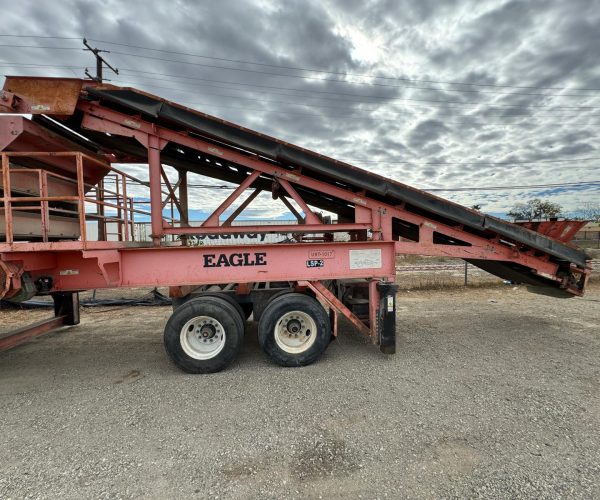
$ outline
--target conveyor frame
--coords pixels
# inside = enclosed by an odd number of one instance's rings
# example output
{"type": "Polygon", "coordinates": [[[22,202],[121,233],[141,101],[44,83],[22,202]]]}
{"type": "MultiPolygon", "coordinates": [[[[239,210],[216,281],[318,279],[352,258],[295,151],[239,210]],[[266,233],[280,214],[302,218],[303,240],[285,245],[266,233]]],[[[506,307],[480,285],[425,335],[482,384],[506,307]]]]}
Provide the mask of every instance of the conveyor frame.
{"type": "MultiPolygon", "coordinates": [[[[55,80],[38,95],[28,79],[8,77],[3,95],[4,111],[33,112],[35,118],[26,128],[44,130],[44,137],[58,136],[57,151],[23,151],[16,134],[11,142],[6,117],[0,117],[0,137],[5,138],[2,155],[3,185],[10,188],[11,162],[34,161],[42,156],[76,158],[76,168],[71,178],[78,186],[77,197],[81,235],[80,240],[30,242],[12,241],[8,227],[6,243],[0,243],[0,266],[5,276],[4,297],[17,296],[21,290],[24,273],[34,282],[44,278],[54,294],[94,288],[148,286],[170,286],[172,296],[182,296],[197,287],[220,283],[238,283],[236,294],[244,294],[252,283],[290,281],[296,290],[313,293],[332,311],[333,333],[337,334],[337,318],[340,313],[372,337],[372,341],[391,351],[395,326],[384,313],[381,290],[390,295],[395,277],[395,254],[419,254],[461,258],[509,279],[520,281],[556,296],[582,295],[591,269],[586,254],[567,243],[468,209],[410,187],[138,91],[69,80],[64,88],[55,80]],[[103,160],[108,174],[115,162],[148,162],[152,243],[129,242],[90,241],[86,236],[84,207],[87,202],[107,203],[89,198],[83,162],[103,160]],[[200,226],[189,226],[187,179],[188,170],[239,184],[200,226]],[[298,217],[298,225],[230,225],[261,191],[270,191],[275,199],[279,199],[298,217]],[[242,232],[294,233],[295,243],[262,245],[187,246],[188,235],[233,234],[242,232]],[[362,321],[322,284],[329,280],[362,280],[369,291],[369,320],[362,321]],[[162,210],[169,199],[177,206],[181,221],[166,220],[162,210]],[[59,93],[60,113],[52,114],[52,104],[38,104],[39,98],[59,93]],[[329,225],[310,206],[337,212],[338,221],[329,225]],[[169,182],[162,163],[173,165],[180,172],[177,184],[169,182]],[[223,215],[249,188],[254,190],[251,195],[223,221],[223,215]],[[63,126],[35,114],[38,108],[62,122],[63,126]],[[333,233],[346,233],[350,241],[336,241],[333,233]],[[166,241],[167,236],[179,236],[179,246],[166,241]],[[82,147],[81,135],[89,138],[82,147]],[[77,95],[60,96],[61,91],[77,95]]],[[[14,199],[9,189],[4,189],[4,206],[8,226],[14,199]]],[[[122,210],[127,228],[130,211],[126,194],[122,210]]]]}

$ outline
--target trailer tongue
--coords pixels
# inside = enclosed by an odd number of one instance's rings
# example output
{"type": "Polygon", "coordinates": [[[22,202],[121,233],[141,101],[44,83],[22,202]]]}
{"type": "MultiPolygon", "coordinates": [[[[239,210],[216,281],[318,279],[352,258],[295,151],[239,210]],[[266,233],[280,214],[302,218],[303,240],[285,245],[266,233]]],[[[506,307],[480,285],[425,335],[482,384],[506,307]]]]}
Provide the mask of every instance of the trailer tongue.
{"type": "Polygon", "coordinates": [[[0,113],[32,113],[32,119],[0,115],[0,144],[2,152],[4,205],[4,231],[0,251],[5,297],[21,300],[36,293],[50,293],[61,304],[77,291],[89,288],[168,285],[179,306],[165,329],[166,350],[180,367],[198,373],[224,368],[237,352],[243,332],[242,305],[258,319],[262,347],[276,362],[286,365],[308,364],[318,358],[337,329],[337,318],[343,314],[385,351],[394,351],[395,254],[437,255],[462,258],[498,276],[532,286],[537,292],[563,297],[582,295],[591,269],[588,255],[568,242],[576,230],[576,223],[537,231],[494,218],[373,173],[137,90],[78,80],[7,77],[0,102],[0,113]],[[191,226],[188,214],[188,171],[239,185],[200,226],[191,226]],[[129,185],[135,180],[111,166],[115,163],[148,163],[152,242],[135,241],[133,220],[143,211],[135,207],[129,185]],[[296,216],[298,224],[236,226],[231,224],[263,190],[271,193],[296,216]],[[286,244],[239,245],[237,239],[218,247],[190,246],[192,238],[201,235],[232,235],[244,232],[291,234],[286,244]],[[176,185],[168,180],[162,164],[176,168],[180,175],[176,185]],[[97,221],[98,239],[87,238],[85,221],[97,221]],[[179,220],[164,218],[165,203],[174,204],[179,220]],[[329,224],[314,208],[335,213],[338,219],[329,224]],[[17,189],[24,175],[32,179],[29,191],[17,189]],[[118,226],[117,242],[107,238],[107,227],[118,226]],[[249,189],[253,190],[238,206],[234,204],[249,189]],[[115,189],[105,189],[113,175],[115,189]],[[61,223],[71,231],[57,231],[61,223]],[[176,236],[179,245],[166,242],[176,236]],[[226,318],[237,314],[233,323],[226,318]]]}

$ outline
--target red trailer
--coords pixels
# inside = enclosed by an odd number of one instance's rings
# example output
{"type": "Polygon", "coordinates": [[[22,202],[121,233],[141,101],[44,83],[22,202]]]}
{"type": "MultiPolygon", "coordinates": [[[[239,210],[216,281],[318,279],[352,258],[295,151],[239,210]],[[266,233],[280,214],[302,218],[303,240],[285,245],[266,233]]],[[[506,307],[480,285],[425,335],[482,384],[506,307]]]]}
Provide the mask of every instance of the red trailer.
{"type": "Polygon", "coordinates": [[[175,309],[164,330],[165,349],[177,365],[188,372],[203,373],[225,369],[240,349],[246,318],[252,313],[257,321],[260,346],[276,362],[285,366],[305,365],[318,359],[336,333],[340,316],[348,319],[386,353],[395,352],[396,254],[418,254],[461,258],[504,279],[529,285],[531,290],[557,297],[582,296],[591,268],[589,256],[568,242],[577,229],[574,222],[545,226],[541,232],[503,221],[353,166],[131,88],[125,88],[77,79],[7,77],[0,100],[0,148],[2,163],[3,218],[0,222],[0,298],[21,302],[41,293],[53,296],[56,317],[0,339],[0,349],[12,347],[57,326],[78,323],[79,290],[120,287],[169,286],[175,309]],[[200,226],[191,226],[188,214],[188,172],[238,185],[200,226]],[[296,216],[298,224],[238,226],[231,223],[265,190],[296,216]],[[235,235],[246,233],[288,233],[286,243],[241,245],[235,235]],[[113,167],[125,163],[147,164],[150,182],[144,182],[113,167]],[[151,221],[151,241],[135,241],[134,222],[147,215],[151,221]],[[232,235],[227,244],[213,246],[194,245],[194,238],[200,235],[232,235]],[[132,184],[148,186],[150,211],[131,196],[132,184]],[[179,177],[175,184],[165,175],[164,164],[176,169],[179,177]],[[91,238],[86,234],[88,221],[96,221],[98,236],[91,238]],[[334,221],[322,216],[315,208],[336,214],[334,221]],[[164,208],[170,204],[176,217],[165,217],[164,208]],[[243,198],[233,211],[229,207],[243,198]]]}

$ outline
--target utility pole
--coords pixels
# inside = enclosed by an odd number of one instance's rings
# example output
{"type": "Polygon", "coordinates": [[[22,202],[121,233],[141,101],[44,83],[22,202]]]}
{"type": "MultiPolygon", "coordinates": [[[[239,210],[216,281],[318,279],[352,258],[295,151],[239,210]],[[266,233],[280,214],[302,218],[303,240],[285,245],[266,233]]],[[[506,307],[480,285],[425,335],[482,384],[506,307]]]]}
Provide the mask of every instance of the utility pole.
{"type": "MultiPolygon", "coordinates": [[[[109,53],[110,51],[103,50],[90,46],[86,38],[83,38],[83,43],[86,48],[84,50],[92,52],[96,59],[96,75],[92,76],[86,67],[85,71],[85,75],[98,83],[103,83],[103,67],[105,65],[116,74],[119,74],[118,69],[115,68],[100,55],[102,53],[109,53]]],[[[105,214],[105,209],[103,203],[105,198],[104,195],[104,180],[101,180],[97,187],[97,198],[101,203],[97,205],[96,213],[98,220],[98,240],[103,241],[107,240],[107,222],[105,214]]],[[[118,205],[118,197],[116,202],[118,205]]]]}
{"type": "Polygon", "coordinates": [[[115,68],[103,58],[100,54],[103,53],[110,53],[110,51],[98,49],[90,46],[86,38],[83,38],[83,43],[86,48],[84,50],[92,52],[96,59],[96,76],[93,76],[89,73],[87,67],[85,70],[85,75],[99,83],[103,83],[103,69],[104,65],[114,72],[115,74],[119,75],[118,69],[115,68]]]}

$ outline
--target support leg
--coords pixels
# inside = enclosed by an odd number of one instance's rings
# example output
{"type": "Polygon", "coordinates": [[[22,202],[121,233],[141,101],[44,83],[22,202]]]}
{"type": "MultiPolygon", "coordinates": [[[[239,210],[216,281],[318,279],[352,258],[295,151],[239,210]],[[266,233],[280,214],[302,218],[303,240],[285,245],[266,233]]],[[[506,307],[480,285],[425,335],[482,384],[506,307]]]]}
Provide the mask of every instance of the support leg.
{"type": "MultiPolygon", "coordinates": [[[[377,325],[378,339],[381,352],[388,354],[394,354],[396,351],[396,341],[395,332],[396,328],[395,315],[396,294],[398,286],[389,282],[378,282],[377,287],[379,294],[377,325]]],[[[376,326],[372,324],[372,329],[376,326]]]]}
{"type": "Polygon", "coordinates": [[[55,317],[63,316],[65,317],[64,322],[65,325],[75,325],[80,323],[79,295],[78,292],[60,292],[58,293],[53,293],[52,296],[54,303],[54,309],[55,317]]]}

